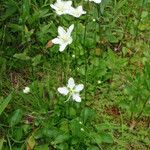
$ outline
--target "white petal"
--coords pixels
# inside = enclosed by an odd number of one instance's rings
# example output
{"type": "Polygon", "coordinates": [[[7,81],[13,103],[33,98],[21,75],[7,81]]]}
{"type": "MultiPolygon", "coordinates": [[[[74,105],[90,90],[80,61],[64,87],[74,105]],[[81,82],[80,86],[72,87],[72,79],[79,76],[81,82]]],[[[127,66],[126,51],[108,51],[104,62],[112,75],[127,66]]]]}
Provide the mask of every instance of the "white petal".
{"type": "Polygon", "coordinates": [[[92,1],[98,4],[99,3],[101,3],[101,0],[90,0],[88,1],[92,1]]]}
{"type": "Polygon", "coordinates": [[[73,40],[71,36],[68,40],[68,44],[71,44],[73,40]]]}
{"type": "Polygon", "coordinates": [[[68,88],[73,89],[75,87],[75,83],[73,78],[69,78],[67,86],[68,88]]]}
{"type": "Polygon", "coordinates": [[[23,93],[27,93],[26,94],[30,92],[30,88],[29,87],[25,87],[23,90],[23,93]]]}
{"type": "Polygon", "coordinates": [[[67,34],[70,35],[71,35],[71,31],[72,32],[74,28],[74,24],[72,24],[67,30],[67,34]]]}
{"type": "Polygon", "coordinates": [[[58,8],[54,5],[52,4],[50,5],[53,9],[57,9],[58,8]]]}
{"type": "Polygon", "coordinates": [[[61,44],[59,48],[60,53],[61,52],[64,51],[67,45],[65,44],[61,44]]]}
{"type": "Polygon", "coordinates": [[[83,10],[82,6],[78,6],[77,8],[78,10],[81,14],[82,16],[82,14],[86,14],[86,11],[83,10]]]}
{"type": "Polygon", "coordinates": [[[56,44],[60,44],[60,39],[58,38],[56,38],[52,40],[52,43],[56,44]]]}
{"type": "Polygon", "coordinates": [[[83,90],[84,86],[83,84],[78,84],[80,85],[76,85],[75,88],[75,92],[79,92],[83,90]]]}
{"type": "Polygon", "coordinates": [[[58,87],[58,92],[61,94],[66,95],[70,92],[69,91],[67,87],[60,87],[59,89],[58,87]]]}
{"type": "Polygon", "coordinates": [[[72,95],[73,100],[75,100],[77,102],[81,102],[81,98],[79,94],[80,93],[77,93],[72,95]]]}
{"type": "Polygon", "coordinates": [[[65,4],[71,7],[72,3],[72,2],[73,1],[64,1],[67,3],[65,4]]]}
{"type": "Polygon", "coordinates": [[[63,28],[64,27],[59,26],[58,29],[58,33],[59,35],[63,35],[67,33],[66,32],[63,28]]]}

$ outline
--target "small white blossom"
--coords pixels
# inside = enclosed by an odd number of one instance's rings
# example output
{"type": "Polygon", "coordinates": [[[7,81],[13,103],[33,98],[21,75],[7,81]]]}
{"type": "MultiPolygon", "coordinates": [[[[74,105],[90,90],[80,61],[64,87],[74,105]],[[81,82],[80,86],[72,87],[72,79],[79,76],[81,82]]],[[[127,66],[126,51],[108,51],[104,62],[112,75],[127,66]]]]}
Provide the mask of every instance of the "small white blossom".
{"type": "Polygon", "coordinates": [[[82,124],[81,120],[79,123],[80,124],[82,124]]]}
{"type": "Polygon", "coordinates": [[[72,57],[75,58],[75,55],[73,53],[72,57]]]}
{"type": "Polygon", "coordinates": [[[69,95],[68,100],[72,97],[73,100],[77,102],[81,102],[80,91],[82,91],[84,87],[84,85],[82,84],[75,85],[74,79],[73,78],[69,78],[68,82],[66,87],[60,87],[58,88],[58,92],[63,95],[69,95]]]}
{"type": "Polygon", "coordinates": [[[81,15],[86,14],[86,11],[83,10],[82,6],[79,6],[76,8],[71,7],[71,8],[69,12],[69,14],[77,18],[79,18],[81,15]]]}
{"type": "Polygon", "coordinates": [[[25,87],[23,90],[23,94],[24,93],[26,94],[30,92],[30,88],[29,87],[25,87]]]}
{"type": "Polygon", "coordinates": [[[83,127],[82,129],[81,127],[81,131],[84,131],[83,127]]]}
{"type": "Polygon", "coordinates": [[[99,84],[103,83],[99,80],[96,82],[99,84]]]}
{"type": "Polygon", "coordinates": [[[60,46],[59,51],[61,52],[65,50],[63,49],[65,49],[67,45],[71,44],[73,40],[71,36],[71,34],[74,28],[74,25],[71,25],[67,30],[66,32],[62,27],[59,26],[58,29],[58,35],[56,39],[55,37],[52,41],[52,43],[57,44],[61,45],[60,46]]]}
{"type": "Polygon", "coordinates": [[[73,1],[67,1],[57,0],[56,3],[50,5],[56,12],[58,15],[68,14],[71,8],[72,2],[73,1]]]}
{"type": "Polygon", "coordinates": [[[93,19],[93,22],[97,21],[95,20],[97,19],[93,19]]]}
{"type": "Polygon", "coordinates": [[[101,3],[101,0],[90,0],[88,1],[92,1],[98,4],[101,3]]]}

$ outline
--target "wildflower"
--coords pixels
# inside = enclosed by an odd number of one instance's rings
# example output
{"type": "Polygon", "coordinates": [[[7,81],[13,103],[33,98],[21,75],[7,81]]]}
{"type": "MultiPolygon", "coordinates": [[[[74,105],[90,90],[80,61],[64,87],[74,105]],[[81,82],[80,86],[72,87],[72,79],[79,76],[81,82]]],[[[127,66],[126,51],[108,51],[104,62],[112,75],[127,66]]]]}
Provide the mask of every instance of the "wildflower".
{"type": "Polygon", "coordinates": [[[84,131],[84,129],[82,128],[79,130],[84,131]]]}
{"type": "Polygon", "coordinates": [[[93,22],[97,21],[95,20],[97,19],[93,19],[93,22]]]}
{"type": "Polygon", "coordinates": [[[23,90],[23,94],[24,93],[26,94],[30,92],[30,88],[29,87],[25,87],[23,90]]]}
{"type": "Polygon", "coordinates": [[[103,83],[99,80],[96,82],[99,84],[103,83]]]}
{"type": "Polygon", "coordinates": [[[79,18],[81,15],[86,14],[86,11],[83,10],[82,6],[79,6],[76,8],[71,7],[71,8],[69,12],[69,14],[77,18],[79,18]]]}
{"type": "Polygon", "coordinates": [[[69,78],[68,83],[66,87],[60,87],[58,88],[58,92],[63,95],[69,95],[68,99],[67,100],[67,101],[72,97],[73,100],[77,102],[81,102],[81,98],[79,93],[81,92],[79,91],[82,91],[84,87],[84,85],[82,84],[75,85],[74,79],[73,78],[69,78]]]}
{"type": "Polygon", "coordinates": [[[72,4],[72,1],[67,1],[57,0],[56,3],[50,5],[56,12],[58,15],[68,14],[72,4]]]}
{"type": "Polygon", "coordinates": [[[92,1],[98,4],[101,3],[101,0],[90,0],[88,1],[92,1]]]}
{"type": "Polygon", "coordinates": [[[74,25],[71,25],[67,30],[66,32],[62,27],[59,26],[58,29],[58,35],[56,39],[55,37],[52,41],[52,43],[57,44],[61,45],[60,46],[59,51],[61,52],[65,50],[63,49],[65,49],[67,45],[71,44],[73,40],[71,36],[71,34],[74,28],[74,25]]]}
{"type": "Polygon", "coordinates": [[[73,53],[72,58],[75,58],[75,55],[73,53]]]}
{"type": "Polygon", "coordinates": [[[81,120],[79,123],[80,124],[82,124],[81,120]]]}

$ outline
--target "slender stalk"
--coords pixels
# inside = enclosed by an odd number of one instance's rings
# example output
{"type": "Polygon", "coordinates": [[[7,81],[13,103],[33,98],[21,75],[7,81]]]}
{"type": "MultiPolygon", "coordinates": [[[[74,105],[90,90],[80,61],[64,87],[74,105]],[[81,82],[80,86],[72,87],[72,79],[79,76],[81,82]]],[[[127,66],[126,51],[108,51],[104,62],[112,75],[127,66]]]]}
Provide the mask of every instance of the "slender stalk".
{"type": "Polygon", "coordinates": [[[12,150],[12,148],[10,140],[8,136],[7,137],[9,148],[9,150],[12,150]]]}
{"type": "Polygon", "coordinates": [[[150,99],[146,99],[144,103],[140,112],[137,118],[136,117],[137,121],[141,116],[147,103],[147,101],[150,99]]]}
{"type": "Polygon", "coordinates": [[[68,75],[70,72],[70,59],[69,61],[70,57],[70,52],[69,51],[70,49],[68,47],[67,52],[65,55],[65,59],[66,73],[65,78],[67,82],[68,76],[68,75]]]}
{"type": "Polygon", "coordinates": [[[84,44],[84,56],[85,70],[85,78],[84,82],[85,90],[85,99],[87,99],[87,90],[86,92],[87,86],[87,69],[88,65],[87,58],[88,60],[87,56],[87,52],[85,48],[86,35],[87,29],[87,24],[85,24],[84,37],[83,46],[84,44]]]}
{"type": "Polygon", "coordinates": [[[79,20],[75,19],[75,28],[76,26],[75,31],[76,36],[75,39],[75,72],[77,75],[77,51],[76,47],[77,43],[77,40],[78,36],[77,38],[78,25],[78,21],[79,20]]]}
{"type": "MultiPolygon", "coordinates": [[[[67,117],[68,121],[68,126],[69,136],[71,136],[70,122],[70,108],[69,110],[70,105],[70,101],[69,101],[66,106],[67,107],[66,112],[67,117]]],[[[69,137],[68,145],[68,149],[70,150],[71,148],[71,141],[69,137]]],[[[70,99],[70,95],[69,98],[67,99],[70,99]]]]}
{"type": "Polygon", "coordinates": [[[101,32],[100,19],[100,5],[101,4],[97,5],[97,9],[98,19],[99,31],[99,41],[101,36],[101,32]]]}

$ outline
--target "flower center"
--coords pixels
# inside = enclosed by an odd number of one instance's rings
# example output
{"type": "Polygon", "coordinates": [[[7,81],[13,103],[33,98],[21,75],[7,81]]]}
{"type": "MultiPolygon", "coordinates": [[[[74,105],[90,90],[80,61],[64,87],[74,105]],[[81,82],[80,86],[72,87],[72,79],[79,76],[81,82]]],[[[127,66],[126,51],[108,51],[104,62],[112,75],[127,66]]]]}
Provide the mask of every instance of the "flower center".
{"type": "Polygon", "coordinates": [[[64,42],[64,43],[68,42],[68,36],[67,35],[63,35],[61,38],[64,42]]]}
{"type": "Polygon", "coordinates": [[[64,10],[64,5],[62,4],[58,6],[58,11],[63,12],[64,10]]]}

